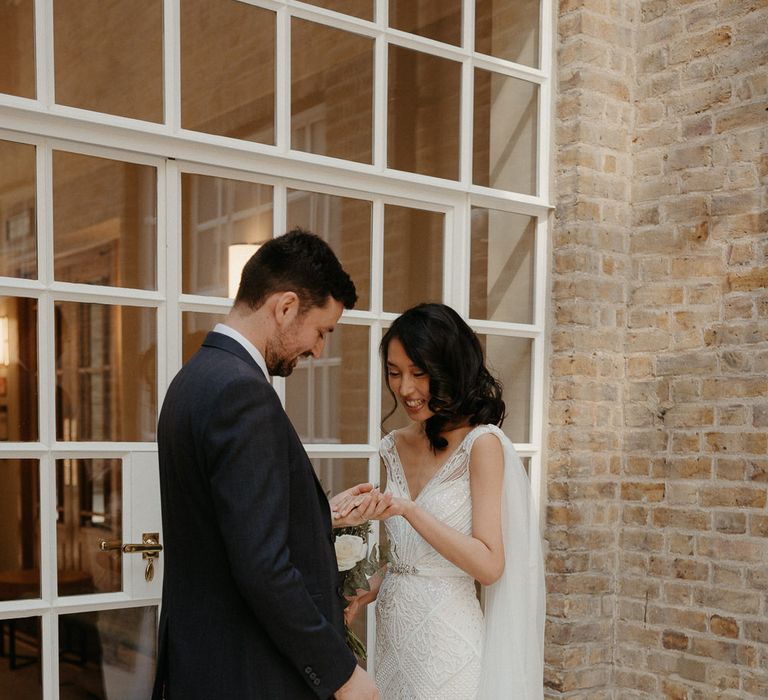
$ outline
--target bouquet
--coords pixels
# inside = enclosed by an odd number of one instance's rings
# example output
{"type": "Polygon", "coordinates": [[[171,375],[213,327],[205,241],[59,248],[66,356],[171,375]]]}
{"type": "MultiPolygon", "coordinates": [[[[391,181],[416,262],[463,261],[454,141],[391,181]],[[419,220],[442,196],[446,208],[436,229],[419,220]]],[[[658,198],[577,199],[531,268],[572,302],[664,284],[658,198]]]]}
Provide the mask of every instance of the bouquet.
{"type": "MultiPolygon", "coordinates": [[[[368,578],[380,570],[391,558],[387,548],[375,545],[368,554],[368,539],[371,529],[370,521],[356,526],[341,527],[336,530],[335,549],[339,573],[340,583],[345,608],[350,604],[348,597],[355,597],[360,589],[370,591],[368,578]]],[[[346,642],[360,662],[365,662],[367,657],[365,644],[345,622],[346,642]]]]}

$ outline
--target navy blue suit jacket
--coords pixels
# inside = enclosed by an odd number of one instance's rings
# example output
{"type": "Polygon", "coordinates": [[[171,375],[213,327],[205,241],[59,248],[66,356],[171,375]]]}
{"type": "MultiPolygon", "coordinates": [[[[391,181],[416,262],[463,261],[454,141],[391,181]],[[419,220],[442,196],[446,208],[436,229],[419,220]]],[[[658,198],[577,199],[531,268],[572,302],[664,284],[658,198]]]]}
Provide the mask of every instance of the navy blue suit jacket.
{"type": "Polygon", "coordinates": [[[248,352],[230,337],[213,332],[170,384],[160,415],[158,434],[165,561],[158,661],[154,698],[166,697],[172,700],[219,700],[329,698],[352,674],[356,661],[344,642],[342,605],[328,502],[300,441],[269,382],[248,352]]]}

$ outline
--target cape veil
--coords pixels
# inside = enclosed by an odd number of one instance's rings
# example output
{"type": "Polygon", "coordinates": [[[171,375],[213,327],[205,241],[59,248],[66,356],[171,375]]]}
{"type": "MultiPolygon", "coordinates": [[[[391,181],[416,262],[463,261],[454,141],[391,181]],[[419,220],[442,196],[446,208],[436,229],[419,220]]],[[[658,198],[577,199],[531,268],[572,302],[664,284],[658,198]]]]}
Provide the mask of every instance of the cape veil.
{"type": "Polygon", "coordinates": [[[481,681],[478,700],[541,700],[543,696],[543,664],[545,597],[545,582],[538,513],[533,501],[528,476],[511,442],[499,428],[491,426],[503,445],[505,466],[503,479],[502,526],[505,555],[504,573],[496,583],[484,588],[485,630],[481,681]]]}

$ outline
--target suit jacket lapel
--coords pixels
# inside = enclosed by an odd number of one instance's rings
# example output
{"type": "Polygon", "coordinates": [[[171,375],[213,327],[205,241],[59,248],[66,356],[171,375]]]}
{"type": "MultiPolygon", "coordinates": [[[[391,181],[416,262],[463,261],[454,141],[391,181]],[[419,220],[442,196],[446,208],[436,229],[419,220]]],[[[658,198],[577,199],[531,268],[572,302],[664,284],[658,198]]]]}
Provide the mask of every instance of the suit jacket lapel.
{"type": "MultiPolygon", "coordinates": [[[[215,348],[234,354],[258,371],[259,376],[263,377],[266,382],[267,380],[259,366],[247,350],[242,345],[232,338],[223,334],[211,330],[206,337],[203,343],[203,346],[215,348]]],[[[328,502],[328,495],[326,494],[309,457],[307,455],[308,468],[311,473],[314,480],[321,506],[326,510],[328,502]]],[[[288,419],[296,439],[304,452],[306,452],[301,445],[301,441],[292,424],[288,419]]],[[[329,521],[330,526],[330,515],[328,515],[329,521]]]]}

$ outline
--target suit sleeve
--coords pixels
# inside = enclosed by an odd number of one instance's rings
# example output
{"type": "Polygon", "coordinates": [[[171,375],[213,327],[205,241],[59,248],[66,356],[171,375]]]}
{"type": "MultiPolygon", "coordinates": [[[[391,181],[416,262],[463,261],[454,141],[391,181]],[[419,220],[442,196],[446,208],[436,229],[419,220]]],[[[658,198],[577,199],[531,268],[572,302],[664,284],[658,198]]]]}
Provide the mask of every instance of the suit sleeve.
{"type": "Polygon", "coordinates": [[[289,439],[287,419],[271,387],[253,378],[238,378],[226,385],[213,403],[203,442],[216,515],[226,543],[228,557],[237,586],[264,630],[319,697],[328,698],[348,680],[357,663],[344,639],[317,608],[300,573],[292,563],[288,544],[289,528],[289,439]]]}

